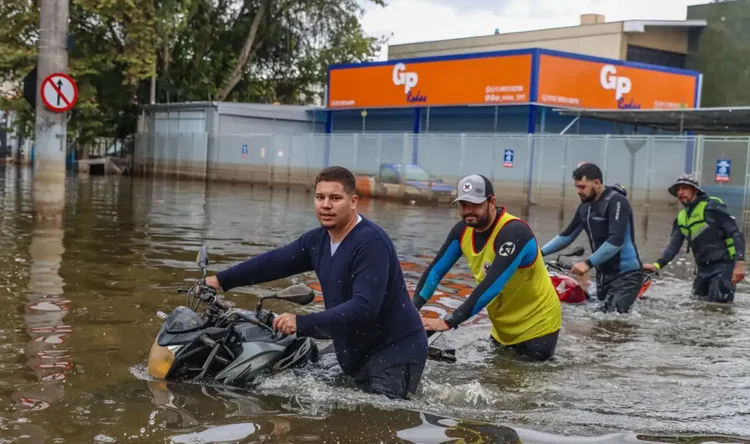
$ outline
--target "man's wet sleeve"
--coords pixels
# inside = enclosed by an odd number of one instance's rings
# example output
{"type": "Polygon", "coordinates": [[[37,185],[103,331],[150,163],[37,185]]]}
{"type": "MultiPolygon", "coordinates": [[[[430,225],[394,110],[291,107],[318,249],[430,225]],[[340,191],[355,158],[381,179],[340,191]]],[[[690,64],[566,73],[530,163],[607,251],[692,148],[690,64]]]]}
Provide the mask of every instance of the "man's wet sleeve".
{"type": "Polygon", "coordinates": [[[567,228],[562,232],[551,240],[541,248],[542,255],[545,256],[562,250],[571,244],[583,230],[583,224],[577,209],[573,218],[567,228]]]}
{"type": "Polygon", "coordinates": [[[625,197],[615,193],[607,208],[608,230],[608,238],[585,262],[591,267],[595,267],[600,265],[614,256],[622,249],[628,232],[632,211],[625,197]]]}
{"type": "Polygon", "coordinates": [[[416,287],[412,300],[416,307],[420,309],[424,304],[430,300],[441,280],[462,255],[460,244],[463,231],[466,227],[465,223],[461,221],[454,226],[435,257],[432,262],[423,273],[416,287]]]}
{"type": "Polygon", "coordinates": [[[446,323],[454,328],[478,313],[488,305],[493,299],[499,295],[508,281],[520,266],[529,266],[537,259],[538,245],[529,227],[523,221],[515,220],[506,224],[497,235],[494,244],[496,255],[488,270],[485,278],[473,291],[466,301],[445,318],[446,323]]]}
{"type": "Polygon", "coordinates": [[[735,220],[728,211],[725,205],[714,200],[710,200],[705,209],[705,215],[709,222],[713,221],[715,225],[719,227],[725,237],[733,239],[734,246],[736,251],[735,259],[738,261],[744,261],[745,247],[745,241],[743,233],[739,229],[735,220]]]}
{"type": "Polygon", "coordinates": [[[658,269],[662,268],[672,261],[679,251],[685,239],[679,228],[676,218],[673,223],[673,226],[669,242],[662,255],[655,263],[658,269]]]}
{"type": "Polygon", "coordinates": [[[216,276],[223,291],[228,291],[237,287],[259,284],[284,278],[297,274],[313,270],[313,266],[309,255],[310,247],[309,243],[313,241],[314,231],[310,230],[292,242],[276,249],[261,254],[220,272],[216,276]]]}

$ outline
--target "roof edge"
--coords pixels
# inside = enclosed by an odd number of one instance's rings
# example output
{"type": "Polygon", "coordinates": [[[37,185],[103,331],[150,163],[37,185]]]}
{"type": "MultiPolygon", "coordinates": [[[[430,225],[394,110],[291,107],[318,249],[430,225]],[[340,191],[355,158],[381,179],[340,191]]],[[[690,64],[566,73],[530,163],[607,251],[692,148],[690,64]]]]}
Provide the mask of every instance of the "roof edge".
{"type": "Polygon", "coordinates": [[[741,112],[746,111],[750,112],[750,106],[720,107],[677,108],[665,109],[666,108],[648,109],[620,109],[598,108],[579,108],[555,106],[553,110],[567,115],[581,113],[608,113],[613,114],[617,113],[622,114],[647,114],[673,112],[691,114],[689,113],[722,112],[741,112]]]}
{"type": "Polygon", "coordinates": [[[144,104],[140,106],[145,110],[149,110],[174,109],[178,108],[187,109],[194,109],[203,108],[218,107],[219,102],[209,101],[201,101],[199,102],[178,102],[164,103],[144,104]]]}
{"type": "Polygon", "coordinates": [[[623,22],[623,32],[644,32],[646,27],[668,27],[679,28],[702,27],[707,27],[707,20],[697,19],[692,19],[690,20],[627,20],[623,22]]]}
{"type": "Polygon", "coordinates": [[[603,27],[615,25],[622,23],[622,21],[609,21],[607,22],[587,24],[585,25],[577,24],[565,26],[556,26],[545,28],[532,29],[515,31],[485,34],[480,34],[467,36],[442,39],[424,40],[393,44],[389,44],[388,48],[392,47],[396,48],[400,47],[440,42],[449,42],[465,40],[470,40],[489,37],[531,33],[538,32],[551,31],[584,27],[590,29],[597,27],[603,27]]]}
{"type": "Polygon", "coordinates": [[[301,105],[279,104],[265,103],[243,102],[230,102],[224,101],[220,102],[212,101],[198,101],[194,102],[177,102],[165,103],[145,104],[139,105],[145,110],[171,110],[182,109],[229,108],[233,107],[242,108],[250,110],[269,110],[273,111],[282,110],[309,111],[319,111],[324,110],[324,107],[315,105],[301,105]]]}

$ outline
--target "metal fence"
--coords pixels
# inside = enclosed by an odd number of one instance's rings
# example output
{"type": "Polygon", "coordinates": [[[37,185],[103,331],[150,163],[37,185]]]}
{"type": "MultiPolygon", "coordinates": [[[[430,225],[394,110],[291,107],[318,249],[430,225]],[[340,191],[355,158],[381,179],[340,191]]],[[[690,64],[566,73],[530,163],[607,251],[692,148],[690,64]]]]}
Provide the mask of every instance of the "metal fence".
{"type": "Polygon", "coordinates": [[[497,193],[505,199],[530,203],[576,199],[571,172],[581,163],[592,162],[600,166],[607,184],[619,183],[626,187],[633,205],[674,204],[674,198],[665,191],[679,174],[689,171],[697,174],[709,192],[723,198],[729,206],[742,211],[746,205],[750,165],[750,137],[595,136],[440,134],[218,134],[194,133],[143,133],[136,136],[135,174],[151,176],[168,176],[255,184],[309,187],[317,172],[328,165],[342,165],[361,175],[372,175],[371,181],[377,184],[392,179],[388,166],[395,166],[401,185],[400,192],[429,176],[429,183],[455,186],[462,176],[474,173],[484,174],[494,183],[497,193]],[[717,163],[724,160],[730,165],[725,175],[719,174],[717,163]],[[401,170],[400,164],[419,166],[401,170]]]}

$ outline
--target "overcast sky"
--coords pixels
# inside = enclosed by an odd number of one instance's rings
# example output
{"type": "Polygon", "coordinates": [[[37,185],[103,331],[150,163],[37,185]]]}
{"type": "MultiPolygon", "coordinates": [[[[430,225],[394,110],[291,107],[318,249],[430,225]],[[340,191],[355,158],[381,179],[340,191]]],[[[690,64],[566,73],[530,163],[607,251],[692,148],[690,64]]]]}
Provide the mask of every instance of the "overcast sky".
{"type": "MultiPolygon", "coordinates": [[[[709,0],[495,0],[385,0],[389,4],[384,8],[367,4],[363,22],[364,29],[369,35],[377,36],[394,34],[389,39],[390,44],[407,43],[494,34],[496,27],[502,32],[510,32],[578,25],[581,13],[597,13],[605,15],[606,21],[616,21],[632,19],[685,20],[687,6],[709,2],[709,0]]],[[[380,59],[386,59],[386,48],[382,49],[380,59]]]]}

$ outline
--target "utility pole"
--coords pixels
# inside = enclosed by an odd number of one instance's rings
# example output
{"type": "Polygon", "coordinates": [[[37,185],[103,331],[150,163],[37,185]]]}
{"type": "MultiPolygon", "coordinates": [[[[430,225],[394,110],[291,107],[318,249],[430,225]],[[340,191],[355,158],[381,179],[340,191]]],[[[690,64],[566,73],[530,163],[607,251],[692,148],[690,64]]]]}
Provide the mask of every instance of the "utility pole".
{"type": "Polygon", "coordinates": [[[46,108],[40,94],[42,82],[48,75],[55,73],[68,73],[68,54],[67,50],[69,11],[69,0],[41,0],[37,76],[34,164],[33,185],[34,213],[38,219],[62,219],[65,205],[65,185],[66,173],[65,166],[67,118],[66,113],[54,112],[46,108]]]}
{"type": "MultiPolygon", "coordinates": [[[[67,116],[65,112],[55,112],[48,109],[42,98],[43,81],[52,73],[67,74],[68,66],[67,42],[69,13],[69,0],[41,0],[39,41],[36,83],[36,104],[34,166],[32,185],[33,209],[35,216],[33,235],[29,251],[33,262],[28,296],[30,316],[26,315],[28,321],[39,323],[42,318],[53,322],[46,325],[53,333],[45,332],[30,342],[27,351],[32,350],[46,354],[51,365],[57,356],[52,349],[36,346],[46,343],[44,336],[65,336],[70,333],[61,328],[62,333],[55,331],[64,325],[62,317],[68,312],[63,303],[63,291],[64,283],[59,273],[64,250],[64,237],[63,216],[65,205],[65,184],[66,176],[65,163],[67,116]],[[51,313],[48,307],[57,307],[56,313],[51,313]]],[[[37,373],[42,379],[37,387],[19,394],[16,399],[25,409],[48,406],[63,399],[65,391],[60,376],[65,380],[63,372],[55,374],[48,371],[37,373]]],[[[59,98],[52,106],[60,106],[62,92],[57,93],[59,98]]],[[[61,91],[62,81],[58,79],[55,85],[61,91]]],[[[26,324],[34,327],[38,324],[26,324]]]]}
{"type": "Polygon", "coordinates": [[[154,66],[154,73],[151,78],[150,91],[150,103],[151,105],[155,104],[156,98],[156,72],[157,68],[156,64],[156,60],[155,59],[154,66]]]}

